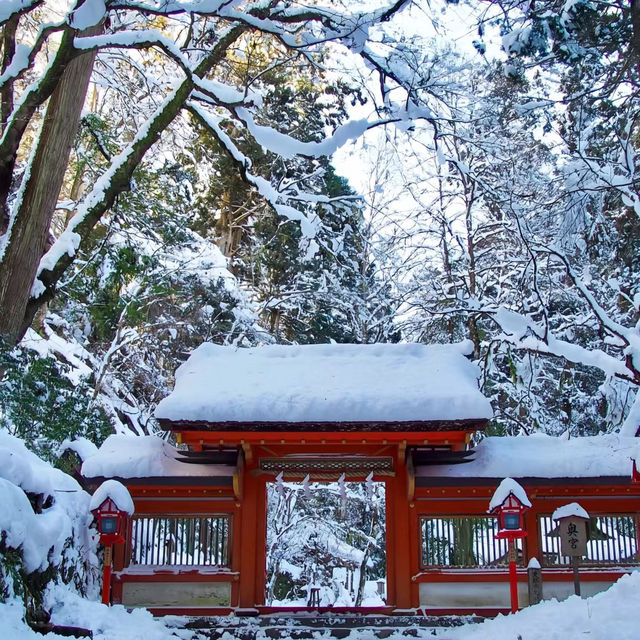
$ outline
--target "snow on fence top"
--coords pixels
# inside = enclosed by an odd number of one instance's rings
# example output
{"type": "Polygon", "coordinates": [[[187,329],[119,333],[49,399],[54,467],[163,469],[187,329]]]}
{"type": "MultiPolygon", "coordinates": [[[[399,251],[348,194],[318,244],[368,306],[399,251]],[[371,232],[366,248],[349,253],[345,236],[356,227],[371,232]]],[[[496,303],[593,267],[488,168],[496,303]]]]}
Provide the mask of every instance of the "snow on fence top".
{"type": "Polygon", "coordinates": [[[476,448],[474,460],[464,464],[427,466],[416,469],[416,477],[453,477],[500,478],[509,477],[524,478],[528,477],[543,478],[572,478],[617,476],[628,477],[631,473],[631,455],[638,449],[638,438],[621,436],[614,434],[571,438],[557,437],[541,434],[527,436],[505,437],[489,437],[482,440],[476,448]]]}
{"type": "Polygon", "coordinates": [[[156,436],[110,435],[95,454],[87,458],[82,465],[82,475],[87,478],[127,478],[189,476],[223,476],[233,474],[235,467],[224,465],[187,464],[178,460],[179,454],[175,448],[156,436]]]}
{"type": "Polygon", "coordinates": [[[578,517],[587,520],[590,518],[588,513],[582,506],[575,502],[559,507],[553,512],[552,517],[553,520],[557,520],[569,517],[578,517]]]}
{"type": "Polygon", "coordinates": [[[175,390],[157,406],[156,417],[161,420],[176,421],[257,423],[262,422],[377,422],[438,421],[491,418],[492,413],[489,401],[478,391],[478,369],[464,355],[470,352],[470,342],[449,345],[387,344],[360,345],[340,344],[292,346],[275,345],[251,348],[241,348],[202,344],[177,371],[175,390]]]}

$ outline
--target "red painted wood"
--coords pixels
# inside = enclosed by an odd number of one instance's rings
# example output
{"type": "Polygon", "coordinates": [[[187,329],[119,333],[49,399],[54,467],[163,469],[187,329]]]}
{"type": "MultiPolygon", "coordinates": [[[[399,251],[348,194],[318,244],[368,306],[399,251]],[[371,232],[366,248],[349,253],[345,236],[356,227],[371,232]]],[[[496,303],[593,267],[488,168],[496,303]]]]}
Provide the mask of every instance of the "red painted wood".
{"type": "Polygon", "coordinates": [[[110,603],[110,597],[111,583],[112,545],[105,545],[105,556],[109,560],[103,564],[102,604],[109,605],[110,603]]]}
{"type": "Polygon", "coordinates": [[[237,572],[225,572],[213,573],[199,572],[196,570],[175,572],[170,569],[163,570],[159,569],[147,574],[137,573],[113,573],[113,582],[128,583],[140,583],[173,582],[177,583],[188,582],[229,582],[238,581],[239,575],[237,572]]]}
{"type": "Polygon", "coordinates": [[[244,479],[243,498],[237,525],[239,529],[240,537],[233,551],[234,554],[238,554],[240,574],[238,606],[242,608],[253,608],[259,602],[257,592],[258,572],[264,569],[257,566],[257,545],[264,547],[266,540],[257,538],[259,528],[258,517],[258,502],[260,498],[262,481],[253,473],[254,465],[246,464],[244,471],[244,479]]]}
{"type": "Polygon", "coordinates": [[[178,431],[180,441],[191,446],[199,445],[218,446],[235,446],[244,444],[257,445],[270,445],[275,444],[288,445],[304,445],[310,443],[316,443],[332,445],[352,443],[379,444],[396,443],[404,441],[411,445],[436,444],[443,444],[460,445],[466,442],[467,434],[473,433],[474,429],[450,431],[400,431],[396,432],[384,431],[330,431],[326,432],[317,431],[280,432],[258,431],[254,432],[242,431],[178,431]]]}
{"type": "Polygon", "coordinates": [[[387,583],[389,591],[388,604],[400,609],[409,609],[412,605],[411,582],[411,548],[409,541],[412,535],[409,524],[409,513],[410,509],[407,494],[406,464],[399,454],[396,460],[396,476],[387,480],[387,564],[388,570],[387,583]],[[390,524],[392,531],[392,536],[388,536],[390,524]]]}
{"type": "Polygon", "coordinates": [[[517,612],[519,608],[518,595],[518,579],[516,566],[516,562],[509,562],[509,574],[510,590],[511,608],[511,612],[513,613],[517,612]]]}
{"type": "MultiPolygon", "coordinates": [[[[419,583],[423,582],[436,583],[458,582],[473,583],[504,581],[505,583],[509,578],[509,574],[506,568],[500,569],[480,569],[476,570],[466,569],[434,569],[424,570],[415,576],[415,582],[419,583]]],[[[633,570],[604,570],[581,567],[580,572],[581,581],[614,581],[633,570]]],[[[542,568],[543,581],[572,583],[573,575],[571,568],[561,569],[546,569],[542,568]]],[[[527,582],[527,570],[517,566],[516,574],[519,582],[527,582]]]]}

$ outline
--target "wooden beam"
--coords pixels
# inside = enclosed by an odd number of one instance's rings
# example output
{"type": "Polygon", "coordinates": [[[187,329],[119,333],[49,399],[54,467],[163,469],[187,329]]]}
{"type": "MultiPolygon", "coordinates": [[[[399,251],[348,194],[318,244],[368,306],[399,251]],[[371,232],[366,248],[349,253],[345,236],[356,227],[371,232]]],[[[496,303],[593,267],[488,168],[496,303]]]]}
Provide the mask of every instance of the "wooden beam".
{"type": "Polygon", "coordinates": [[[442,431],[456,431],[473,432],[484,429],[489,421],[485,419],[442,420],[384,421],[330,421],[321,422],[317,421],[299,422],[245,422],[223,421],[218,422],[196,421],[172,421],[160,418],[159,423],[164,430],[179,432],[197,431],[202,432],[256,433],[258,435],[264,431],[283,433],[313,433],[317,432],[332,433],[392,433],[396,432],[435,433],[442,431]]]}
{"type": "MultiPolygon", "coordinates": [[[[193,446],[199,443],[232,446],[243,446],[243,443],[254,446],[264,445],[269,446],[277,445],[302,447],[315,445],[338,446],[378,446],[390,444],[396,445],[405,441],[407,445],[424,445],[425,433],[417,431],[377,432],[325,432],[321,431],[297,432],[292,433],[275,431],[249,432],[244,431],[181,431],[181,437],[183,442],[193,446]],[[363,439],[367,441],[366,445],[361,444],[363,439]]],[[[468,431],[446,431],[430,432],[428,438],[429,445],[447,444],[452,446],[456,444],[463,444],[468,431]]]]}

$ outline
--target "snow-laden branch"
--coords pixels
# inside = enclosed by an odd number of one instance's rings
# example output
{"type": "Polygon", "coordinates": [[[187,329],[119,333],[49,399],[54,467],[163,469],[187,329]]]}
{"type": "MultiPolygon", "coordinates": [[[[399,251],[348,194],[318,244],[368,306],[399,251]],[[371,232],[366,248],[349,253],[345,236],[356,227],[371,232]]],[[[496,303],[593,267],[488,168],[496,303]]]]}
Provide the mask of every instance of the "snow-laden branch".
{"type": "Polygon", "coordinates": [[[0,76],[0,88],[11,82],[19,78],[25,71],[33,66],[36,57],[51,34],[62,29],[63,24],[48,24],[40,27],[40,30],[32,46],[21,43],[16,45],[15,51],[10,63],[0,76]]]}
{"type": "Polygon", "coordinates": [[[380,125],[383,121],[378,121],[371,123],[364,119],[350,121],[336,128],[333,135],[319,142],[302,142],[288,135],[281,133],[270,127],[261,126],[256,124],[250,112],[243,108],[234,110],[240,120],[244,123],[250,133],[261,146],[286,159],[290,159],[298,155],[315,158],[332,155],[338,149],[351,140],[359,138],[364,132],[373,127],[380,125]]]}
{"type": "Polygon", "coordinates": [[[21,15],[30,11],[39,5],[43,4],[44,0],[3,0],[0,4],[0,26],[9,20],[15,15],[21,15]]]}
{"type": "MultiPolygon", "coordinates": [[[[120,154],[113,159],[109,168],[96,182],[91,191],[85,198],[63,232],[40,261],[36,277],[31,290],[32,304],[37,304],[36,300],[46,292],[51,296],[57,282],[79,248],[81,241],[113,203],[117,195],[128,188],[131,177],[145,154],[158,139],[169,124],[179,113],[193,88],[193,84],[188,78],[179,82],[120,154]]],[[[194,71],[196,76],[203,76],[222,59],[228,48],[234,42],[244,33],[244,27],[229,27],[225,33],[221,33],[216,45],[194,71]]]]}
{"type": "Polygon", "coordinates": [[[599,349],[588,349],[579,345],[557,338],[550,332],[546,332],[546,338],[544,328],[530,318],[516,312],[506,309],[494,309],[487,308],[479,310],[490,316],[498,325],[502,332],[497,339],[510,344],[517,348],[541,354],[559,357],[574,363],[597,368],[604,372],[607,377],[620,377],[636,384],[640,384],[640,377],[637,371],[632,370],[621,360],[599,349]]]}
{"type": "Polygon", "coordinates": [[[240,4],[235,0],[204,0],[193,2],[172,1],[168,0],[164,2],[139,2],[124,0],[117,0],[110,3],[110,7],[114,9],[126,9],[138,11],[142,13],[168,16],[170,15],[196,13],[203,16],[210,15],[216,15],[223,6],[231,4],[234,5],[240,4]]]}
{"type": "Polygon", "coordinates": [[[105,49],[143,49],[156,48],[161,50],[182,69],[189,80],[207,97],[215,104],[231,107],[246,105],[260,104],[261,96],[252,92],[243,92],[218,81],[199,77],[195,72],[192,64],[189,59],[171,38],[154,29],[124,31],[96,36],[75,38],[74,43],[75,47],[82,50],[105,49]]]}
{"type": "MultiPolygon", "coordinates": [[[[241,152],[230,137],[221,126],[221,119],[211,115],[197,103],[190,101],[186,105],[191,111],[206,127],[213,135],[237,165],[246,181],[255,187],[258,192],[279,215],[287,219],[299,222],[303,236],[309,241],[313,241],[319,229],[320,221],[315,214],[309,215],[287,204],[285,196],[265,179],[250,172],[251,160],[241,152]]],[[[315,249],[313,251],[317,250],[317,246],[314,242],[315,249]]]]}

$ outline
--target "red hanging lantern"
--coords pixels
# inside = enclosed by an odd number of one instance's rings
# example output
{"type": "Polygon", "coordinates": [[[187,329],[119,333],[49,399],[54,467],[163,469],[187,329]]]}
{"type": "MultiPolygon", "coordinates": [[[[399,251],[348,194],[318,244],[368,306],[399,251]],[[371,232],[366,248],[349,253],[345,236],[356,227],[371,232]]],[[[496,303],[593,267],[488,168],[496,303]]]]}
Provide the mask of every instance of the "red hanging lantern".
{"type": "Polygon", "coordinates": [[[128,517],[134,513],[134,504],[126,487],[117,481],[113,480],[107,480],[98,488],[92,497],[89,507],[96,520],[98,531],[100,535],[100,543],[104,545],[102,603],[109,605],[110,599],[112,552],[115,543],[125,543],[125,535],[128,517]]]}
{"type": "Polygon", "coordinates": [[[492,514],[497,515],[498,519],[498,533],[494,536],[498,539],[518,539],[526,537],[527,533],[524,529],[524,520],[523,516],[524,512],[528,510],[528,506],[522,503],[513,493],[509,493],[504,502],[490,510],[492,514]]]}
{"type": "Polygon", "coordinates": [[[110,545],[116,543],[125,543],[124,535],[128,513],[118,508],[112,498],[108,497],[95,509],[92,512],[96,520],[101,544],[110,545]]]}

